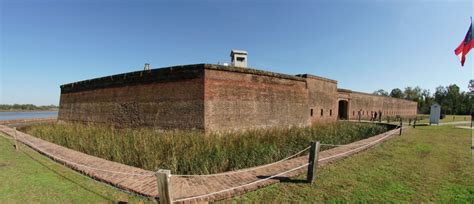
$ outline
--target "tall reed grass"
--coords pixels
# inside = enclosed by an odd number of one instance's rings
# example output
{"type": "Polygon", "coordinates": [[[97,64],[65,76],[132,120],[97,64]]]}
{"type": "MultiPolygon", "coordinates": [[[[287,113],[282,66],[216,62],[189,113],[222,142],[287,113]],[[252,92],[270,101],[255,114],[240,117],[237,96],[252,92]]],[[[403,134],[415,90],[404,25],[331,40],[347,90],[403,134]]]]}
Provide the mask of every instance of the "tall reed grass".
{"type": "Polygon", "coordinates": [[[161,132],[146,128],[136,129],[118,129],[106,126],[75,124],[46,124],[27,127],[22,130],[30,134],[48,141],[95,156],[133,166],[150,170],[156,170],[160,168],[169,169],[175,174],[208,174],[256,166],[277,161],[295,153],[308,146],[311,141],[319,140],[323,143],[344,144],[366,138],[387,131],[387,126],[373,124],[340,122],[336,123],[302,128],[255,130],[238,133],[218,134],[205,134],[198,132],[185,132],[179,131],[161,132]]]}

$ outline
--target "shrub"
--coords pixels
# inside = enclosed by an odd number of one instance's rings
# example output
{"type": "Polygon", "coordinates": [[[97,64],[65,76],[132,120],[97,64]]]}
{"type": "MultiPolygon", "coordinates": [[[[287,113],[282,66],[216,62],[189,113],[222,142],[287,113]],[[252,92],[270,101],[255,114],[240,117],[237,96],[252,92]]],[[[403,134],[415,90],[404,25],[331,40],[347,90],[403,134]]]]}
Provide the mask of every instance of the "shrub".
{"type": "MultiPolygon", "coordinates": [[[[46,124],[27,127],[23,130],[27,133],[54,143],[95,156],[148,170],[169,169],[175,174],[209,174],[251,167],[273,162],[282,159],[307,147],[311,141],[319,140],[321,143],[344,144],[366,138],[387,131],[389,127],[382,125],[363,123],[338,122],[336,123],[302,128],[251,130],[239,133],[215,134],[205,134],[198,132],[171,131],[165,132],[156,131],[150,128],[130,129],[118,129],[106,126],[77,124],[46,124]]],[[[323,146],[323,150],[329,147],[323,146]]]]}

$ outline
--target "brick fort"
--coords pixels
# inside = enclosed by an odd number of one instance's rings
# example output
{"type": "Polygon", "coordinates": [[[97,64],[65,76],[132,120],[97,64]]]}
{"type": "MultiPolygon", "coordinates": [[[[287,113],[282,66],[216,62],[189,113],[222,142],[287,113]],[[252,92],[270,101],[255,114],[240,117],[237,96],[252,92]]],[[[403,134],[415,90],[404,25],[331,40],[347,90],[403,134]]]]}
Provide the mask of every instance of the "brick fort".
{"type": "Polygon", "coordinates": [[[152,127],[167,130],[173,129],[186,130],[199,130],[207,132],[217,132],[276,127],[308,126],[317,123],[334,122],[338,120],[354,120],[359,119],[368,120],[376,116],[384,118],[396,116],[405,117],[415,117],[417,112],[417,102],[337,88],[337,81],[309,74],[289,75],[247,68],[247,52],[232,50],[231,55],[231,64],[218,65],[214,64],[198,64],[151,69],[146,66],[144,70],[114,75],[61,85],[60,107],[58,117],[59,121],[100,123],[122,127],[152,127]]]}

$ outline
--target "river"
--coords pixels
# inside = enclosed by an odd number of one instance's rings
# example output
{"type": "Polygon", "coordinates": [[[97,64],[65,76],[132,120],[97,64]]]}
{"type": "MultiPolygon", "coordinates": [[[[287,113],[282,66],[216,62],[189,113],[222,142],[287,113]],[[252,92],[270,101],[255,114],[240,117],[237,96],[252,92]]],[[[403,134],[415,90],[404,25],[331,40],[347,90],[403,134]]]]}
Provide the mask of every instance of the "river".
{"type": "Polygon", "coordinates": [[[46,118],[57,117],[58,113],[58,111],[29,111],[25,112],[0,112],[0,120],[8,120],[25,119],[44,118],[46,118]]]}

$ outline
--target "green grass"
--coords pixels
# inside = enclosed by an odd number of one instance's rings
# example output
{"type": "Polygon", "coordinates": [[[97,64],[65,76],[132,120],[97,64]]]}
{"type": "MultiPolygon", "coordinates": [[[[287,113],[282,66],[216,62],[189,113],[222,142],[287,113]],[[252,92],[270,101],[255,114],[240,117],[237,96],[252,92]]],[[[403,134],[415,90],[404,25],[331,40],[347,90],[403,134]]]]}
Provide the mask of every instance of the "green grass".
{"type": "MultiPolygon", "coordinates": [[[[470,147],[471,143],[470,130],[453,128],[453,126],[422,126],[405,131],[403,135],[388,141],[372,149],[317,170],[317,183],[311,186],[300,182],[304,177],[303,175],[289,182],[276,184],[244,195],[233,199],[238,202],[336,202],[417,203],[424,202],[447,203],[474,203],[474,161],[471,155],[470,147]]],[[[11,141],[0,136],[0,203],[110,203],[120,201],[127,201],[133,203],[140,203],[145,201],[95,181],[48,159],[22,145],[21,149],[27,153],[15,151],[12,147],[11,141]]]]}
{"type": "MultiPolygon", "coordinates": [[[[455,122],[466,121],[470,121],[471,119],[472,118],[468,115],[446,115],[445,118],[441,119],[440,122],[440,123],[455,122]]],[[[418,122],[422,123],[429,123],[429,115],[421,114],[417,116],[424,118],[418,122]]]]}
{"type": "Polygon", "coordinates": [[[382,125],[341,122],[332,124],[301,128],[258,130],[252,130],[241,133],[215,134],[204,134],[197,132],[161,132],[150,129],[115,129],[111,127],[76,124],[52,124],[28,127],[24,131],[37,137],[92,155],[133,166],[150,170],[156,170],[160,168],[169,169],[175,174],[208,174],[256,166],[276,161],[293,154],[308,146],[312,140],[318,140],[324,143],[341,144],[348,143],[365,138],[387,131],[388,127],[382,125]]]}
{"type": "Polygon", "coordinates": [[[141,198],[133,196],[115,189],[111,187],[93,180],[50,160],[25,146],[21,145],[21,151],[15,151],[12,145],[12,141],[0,135],[0,203],[115,203],[119,201],[124,201],[134,203],[138,203],[151,202],[141,198]]]}
{"type": "Polygon", "coordinates": [[[407,131],[401,136],[386,142],[373,149],[324,167],[318,170],[316,182],[313,186],[296,181],[306,178],[302,176],[296,178],[293,182],[279,183],[244,195],[233,200],[237,201],[253,202],[257,201],[274,202],[334,202],[391,203],[418,203],[422,202],[449,203],[474,203],[474,159],[471,154],[471,143],[470,130],[456,128],[452,126],[421,126],[407,131]]]}

